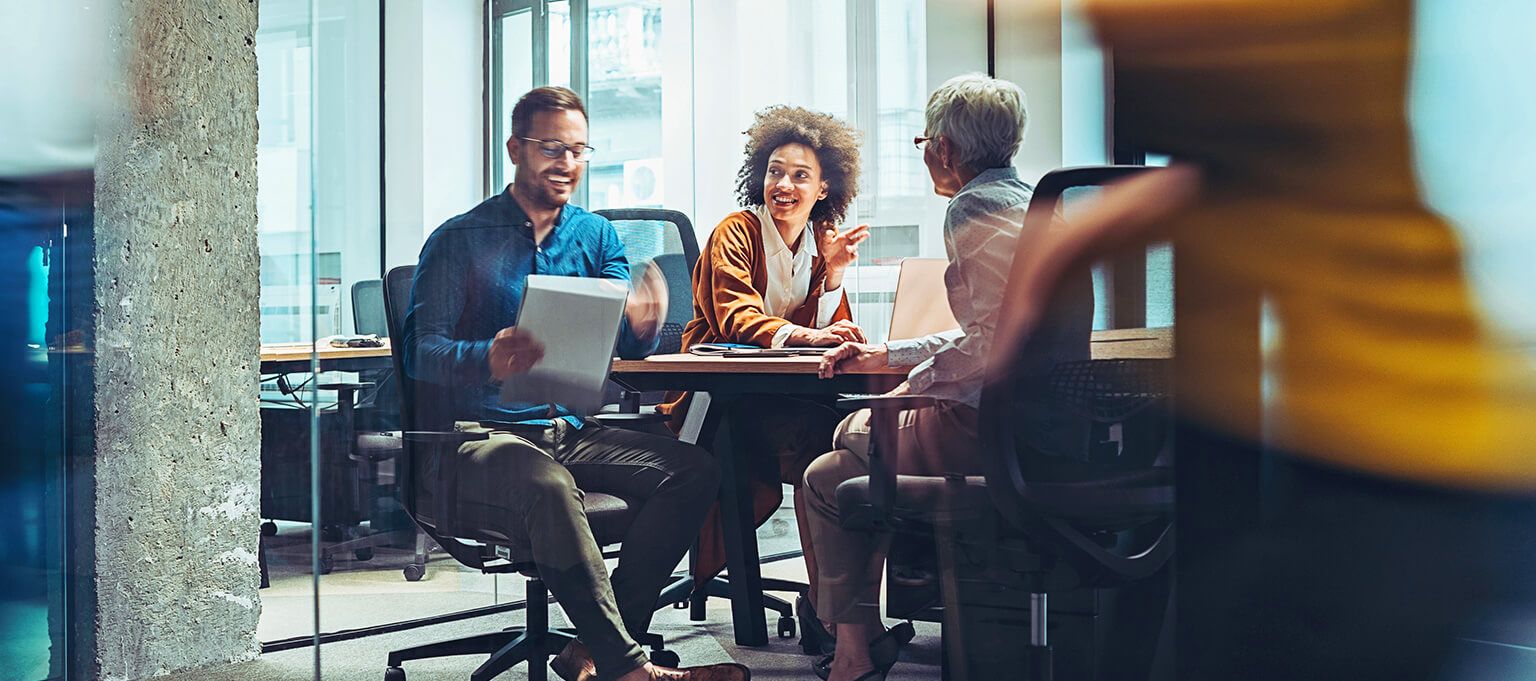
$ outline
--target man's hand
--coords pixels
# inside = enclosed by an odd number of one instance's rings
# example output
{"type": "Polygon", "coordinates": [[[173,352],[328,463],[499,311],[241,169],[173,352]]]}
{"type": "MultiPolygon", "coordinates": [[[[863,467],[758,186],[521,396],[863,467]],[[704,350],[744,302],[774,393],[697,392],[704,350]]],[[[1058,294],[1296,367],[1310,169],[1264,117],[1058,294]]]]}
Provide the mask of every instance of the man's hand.
{"type": "Polygon", "coordinates": [[[801,327],[791,332],[787,340],[787,344],[793,346],[809,346],[818,347],[833,346],[847,342],[863,343],[867,340],[861,328],[849,320],[840,320],[822,329],[817,329],[801,327]]]}
{"type": "Polygon", "coordinates": [[[507,327],[498,332],[492,340],[488,362],[491,374],[498,381],[503,381],[510,376],[525,373],[543,358],[544,348],[529,332],[513,327],[507,327]]]}
{"type": "Polygon", "coordinates": [[[864,373],[887,366],[887,349],[885,345],[871,345],[858,342],[847,342],[823,355],[818,370],[818,376],[825,379],[841,373],[864,373]]]}
{"type": "Polygon", "coordinates": [[[631,329],[640,340],[648,340],[654,337],[666,318],[668,311],[668,291],[665,278],[653,261],[648,266],[638,282],[633,285],[632,290],[626,301],[625,313],[631,329]]]}

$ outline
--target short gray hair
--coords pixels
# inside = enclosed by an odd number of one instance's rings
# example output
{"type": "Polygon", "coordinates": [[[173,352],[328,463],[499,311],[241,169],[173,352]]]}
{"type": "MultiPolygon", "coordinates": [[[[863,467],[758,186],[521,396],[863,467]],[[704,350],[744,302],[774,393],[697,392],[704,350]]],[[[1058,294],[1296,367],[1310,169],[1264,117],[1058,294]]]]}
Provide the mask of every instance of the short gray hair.
{"type": "Polygon", "coordinates": [[[1021,145],[1028,120],[1026,96],[1016,84],[977,73],[971,73],[951,78],[930,95],[926,110],[926,135],[933,137],[944,136],[949,142],[958,163],[976,170],[1009,166],[1021,145]]]}

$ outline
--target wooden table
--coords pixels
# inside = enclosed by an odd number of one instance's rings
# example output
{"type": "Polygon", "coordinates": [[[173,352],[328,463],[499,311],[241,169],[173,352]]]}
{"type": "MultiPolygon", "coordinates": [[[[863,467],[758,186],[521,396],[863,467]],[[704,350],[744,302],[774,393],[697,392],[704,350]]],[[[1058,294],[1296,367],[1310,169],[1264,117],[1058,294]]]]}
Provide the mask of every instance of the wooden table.
{"type": "MultiPolygon", "coordinates": [[[[834,395],[852,393],[877,393],[890,389],[906,377],[904,369],[883,369],[865,374],[846,374],[823,380],[816,375],[820,357],[766,358],[732,358],[671,354],[639,360],[618,360],[613,363],[612,379],[636,391],[680,390],[709,392],[709,400],[696,400],[690,406],[689,423],[699,422],[696,435],[686,427],[681,437],[711,448],[722,468],[721,502],[736,643],[748,646],[766,645],[768,638],[761,583],[761,570],[751,499],[749,466],[735,452],[746,450],[722,417],[731,402],[750,394],[834,395]],[[702,404],[703,415],[692,412],[702,404]]],[[[1091,348],[1093,359],[1171,358],[1173,339],[1172,328],[1095,331],[1091,348]]]]}
{"type": "Polygon", "coordinates": [[[296,373],[310,372],[312,368],[311,363],[312,355],[317,355],[320,371],[356,371],[391,368],[389,340],[385,339],[383,346],[371,348],[335,348],[324,342],[312,344],[305,342],[273,344],[262,344],[260,356],[260,370],[262,374],[296,373]]]}

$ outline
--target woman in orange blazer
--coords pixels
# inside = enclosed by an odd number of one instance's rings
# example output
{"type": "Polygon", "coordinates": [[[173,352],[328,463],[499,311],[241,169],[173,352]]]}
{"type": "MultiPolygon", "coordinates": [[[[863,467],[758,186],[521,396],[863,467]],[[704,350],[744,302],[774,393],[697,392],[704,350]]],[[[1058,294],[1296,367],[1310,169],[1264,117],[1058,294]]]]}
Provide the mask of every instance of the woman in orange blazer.
{"type": "MultiPolygon", "coordinates": [[[[867,224],[839,232],[837,228],[857,191],[859,164],[857,132],[834,117],[796,107],[774,106],[758,112],[748,132],[744,163],[738,172],[737,197],[743,210],[727,215],[714,229],[693,272],[694,316],[683,331],[683,347],[716,342],[749,344],[762,347],[835,346],[845,341],[865,341],[864,333],[852,322],[849,303],[842,287],[844,274],[857,257],[857,245],[869,236],[867,224]]],[[[738,441],[755,443],[754,451],[745,453],[756,469],[754,502],[759,524],[766,521],[782,500],[781,483],[800,484],[805,468],[829,443],[840,416],[828,403],[776,395],[765,395],[739,400],[727,416],[738,441]]],[[[723,567],[723,540],[718,509],[712,510],[701,535],[697,579],[709,579],[723,567]]],[[[799,602],[803,642],[809,647],[830,647],[830,641],[804,601],[799,602]]],[[[689,396],[676,394],[661,410],[672,415],[674,427],[680,426],[689,396]]],[[[796,513],[802,539],[808,535],[797,496],[796,513]]],[[[816,565],[811,548],[802,541],[808,564],[816,565]]]]}

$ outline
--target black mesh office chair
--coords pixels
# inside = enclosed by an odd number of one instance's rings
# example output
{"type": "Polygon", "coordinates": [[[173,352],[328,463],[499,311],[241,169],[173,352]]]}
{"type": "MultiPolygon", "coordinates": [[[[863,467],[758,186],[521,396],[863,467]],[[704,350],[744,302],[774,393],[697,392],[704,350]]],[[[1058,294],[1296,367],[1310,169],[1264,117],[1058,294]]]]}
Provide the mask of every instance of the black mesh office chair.
{"type": "MultiPolygon", "coordinates": [[[[1089,274],[1081,271],[1059,288],[1037,331],[1009,366],[993,368],[982,397],[978,423],[987,466],[985,476],[898,476],[878,443],[893,441],[898,410],[932,405],[932,399],[920,397],[844,399],[847,408],[874,408],[870,476],[847,481],[836,490],[843,525],[935,534],[939,554],[946,678],[1016,678],[1049,681],[1057,668],[1048,636],[1047,595],[1123,586],[1158,575],[1173,553],[1173,478],[1167,453],[1169,374],[1166,360],[1040,361],[1053,333],[1073,332],[1093,303],[1089,274]],[[1014,609],[1029,611],[1029,645],[1020,647],[1011,635],[995,635],[1014,609]]],[[[1042,179],[1027,210],[1025,229],[1037,228],[1062,218],[1069,224],[1079,201],[1090,199],[1104,184],[1145,170],[1139,167],[1058,169],[1042,179]]],[[[1127,637],[1127,648],[1111,654],[1089,655],[1065,676],[1076,679],[1147,677],[1158,642],[1156,634],[1127,637]]],[[[1150,600],[1158,607],[1167,603],[1154,589],[1150,600]]],[[[1004,300],[1004,315],[1017,304],[1004,300]]]]}
{"type": "MultiPolygon", "coordinates": [[[[547,659],[556,654],[577,634],[573,629],[548,626],[548,593],[532,561],[495,528],[470,526],[460,523],[448,482],[456,478],[457,448],[464,442],[488,437],[482,433],[453,432],[454,418],[442,408],[452,401],[437,396],[435,386],[411,380],[403,370],[403,343],[393,343],[390,350],[401,389],[405,465],[400,466],[406,510],[420,528],[461,564],[492,574],[517,573],[526,576],[526,625],[393,651],[389,655],[385,681],[405,681],[404,661],[468,654],[490,654],[489,659],[471,674],[471,681],[486,681],[521,662],[528,661],[528,677],[535,681],[547,679],[547,659]]],[[[589,492],[584,495],[584,506],[597,545],[607,547],[617,544],[630,525],[634,511],[624,499],[606,494],[589,492]]],[[[386,276],[384,287],[390,336],[398,339],[409,300],[415,265],[393,268],[386,276]]],[[[677,655],[664,649],[661,636],[649,634],[637,637],[640,644],[649,647],[651,661],[664,666],[677,666],[677,655]]]]}
{"type": "Polygon", "coordinates": [[[355,333],[363,335],[371,334],[381,337],[389,337],[384,298],[382,279],[371,279],[355,282],[351,289],[351,299],[355,333]]]}
{"type": "MultiPolygon", "coordinates": [[[[692,316],[691,272],[699,257],[699,249],[691,221],[680,211],[649,208],[599,209],[594,213],[611,221],[624,244],[631,269],[631,280],[638,280],[652,263],[660,269],[668,289],[668,313],[661,327],[657,355],[680,352],[682,331],[692,316]]],[[[655,414],[654,406],[662,400],[662,393],[632,393],[615,384],[610,384],[611,407],[598,417],[604,423],[621,427],[637,427],[665,422],[665,418],[655,414]]]]}
{"type": "MultiPolygon", "coordinates": [[[[668,315],[662,328],[657,354],[680,353],[683,327],[693,318],[692,272],[700,256],[700,250],[690,219],[680,211],[646,208],[598,210],[594,212],[612,221],[625,245],[634,278],[638,278],[648,264],[654,263],[664,275],[669,291],[668,315]]],[[[730,598],[727,580],[716,578],[689,599],[691,621],[705,620],[705,600],[710,597],[730,598]]],[[[663,393],[633,393],[621,390],[619,409],[643,415],[654,413],[654,405],[662,400],[663,393]]],[[[764,605],[779,615],[778,630],[781,636],[792,637],[795,633],[793,605],[788,601],[765,593],[764,605]]],[[[676,601],[680,606],[692,590],[690,580],[679,580],[663,591],[661,604],[676,601]]],[[[809,585],[793,581],[766,578],[762,580],[765,590],[804,594],[809,585]]],[[[614,414],[602,414],[601,419],[613,418],[614,414]]]]}

